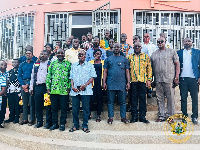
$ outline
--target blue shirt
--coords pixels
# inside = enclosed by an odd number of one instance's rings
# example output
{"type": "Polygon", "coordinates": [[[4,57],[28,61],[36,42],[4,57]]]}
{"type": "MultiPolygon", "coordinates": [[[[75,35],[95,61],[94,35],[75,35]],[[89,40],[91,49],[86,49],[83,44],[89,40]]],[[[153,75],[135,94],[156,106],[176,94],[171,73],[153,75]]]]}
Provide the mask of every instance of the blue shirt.
{"type": "Polygon", "coordinates": [[[104,62],[104,69],[108,69],[107,75],[107,79],[106,81],[108,89],[109,90],[116,90],[125,91],[126,89],[126,69],[129,69],[130,67],[129,62],[127,58],[123,56],[113,56],[115,55],[108,57],[104,62]]]}
{"type": "MultiPolygon", "coordinates": [[[[81,66],[79,63],[80,62],[77,62],[73,64],[72,65],[70,73],[70,79],[73,79],[74,84],[74,88],[78,88],[76,87],[79,86],[83,85],[87,82],[88,82],[89,79],[97,77],[96,72],[94,66],[90,63],[85,61],[81,66]]],[[[70,95],[73,96],[75,96],[79,94],[82,95],[93,95],[92,87],[92,83],[88,84],[90,85],[87,85],[84,91],[75,92],[71,89],[70,95]]]]}
{"type": "MultiPolygon", "coordinates": [[[[30,63],[26,63],[28,62],[26,61],[20,64],[18,72],[18,77],[17,75],[18,79],[18,80],[21,86],[26,84],[24,82],[23,80],[30,80],[31,78],[32,69],[34,64],[34,61],[31,60],[30,63]]],[[[28,85],[30,85],[30,81],[28,81],[28,85]]]]}
{"type": "MultiPolygon", "coordinates": [[[[94,53],[94,48],[93,47],[89,49],[88,49],[86,53],[86,61],[89,61],[94,60],[93,51],[94,53]]],[[[106,53],[107,52],[103,49],[99,47],[100,50],[102,51],[101,60],[105,60],[107,58],[106,53]]]]}
{"type": "MultiPolygon", "coordinates": [[[[19,59],[20,64],[21,63],[26,61],[27,59],[25,55],[23,57],[22,55],[19,59]]],[[[32,61],[36,62],[38,58],[34,56],[32,57],[32,61]]]]}
{"type": "MultiPolygon", "coordinates": [[[[6,71],[3,75],[2,73],[0,70],[0,92],[2,87],[6,87],[6,81],[7,73],[9,72],[6,71]]],[[[2,97],[2,96],[0,96],[0,109],[1,111],[2,97]]]]}

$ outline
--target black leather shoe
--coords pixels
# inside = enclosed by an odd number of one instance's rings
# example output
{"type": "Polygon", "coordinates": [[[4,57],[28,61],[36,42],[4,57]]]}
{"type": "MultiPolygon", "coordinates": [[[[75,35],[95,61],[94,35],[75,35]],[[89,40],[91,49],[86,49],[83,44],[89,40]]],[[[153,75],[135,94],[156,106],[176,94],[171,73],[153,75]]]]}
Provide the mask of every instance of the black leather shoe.
{"type": "Polygon", "coordinates": [[[30,121],[28,125],[29,126],[31,126],[35,124],[34,121],[30,121]]]}
{"type": "Polygon", "coordinates": [[[141,122],[146,123],[151,123],[145,118],[143,118],[138,120],[141,122]]]}
{"type": "Polygon", "coordinates": [[[138,118],[132,118],[130,121],[130,123],[133,123],[138,122],[138,118]]]}
{"type": "Polygon", "coordinates": [[[14,121],[15,120],[7,119],[9,120],[5,120],[4,123],[9,123],[14,121]]]}
{"type": "Polygon", "coordinates": [[[43,126],[43,123],[39,122],[33,127],[35,128],[39,128],[43,126]]]}
{"type": "Polygon", "coordinates": [[[197,118],[192,118],[193,125],[194,124],[198,124],[198,122],[197,118]]]}
{"type": "Polygon", "coordinates": [[[22,125],[27,124],[28,124],[28,121],[27,120],[24,120],[18,124],[22,125]]]}
{"type": "Polygon", "coordinates": [[[59,130],[62,131],[66,130],[65,129],[65,125],[60,125],[60,126],[59,130]]]}
{"type": "Polygon", "coordinates": [[[1,124],[0,123],[0,128],[4,128],[5,127],[1,124]]]}
{"type": "Polygon", "coordinates": [[[44,129],[49,129],[52,125],[48,123],[44,126],[44,129]]]}
{"type": "Polygon", "coordinates": [[[130,121],[125,118],[121,118],[121,122],[125,123],[126,124],[130,123],[128,122],[130,121]]]}
{"type": "Polygon", "coordinates": [[[54,130],[59,128],[60,127],[56,124],[53,125],[53,126],[49,128],[50,131],[54,130]]]}

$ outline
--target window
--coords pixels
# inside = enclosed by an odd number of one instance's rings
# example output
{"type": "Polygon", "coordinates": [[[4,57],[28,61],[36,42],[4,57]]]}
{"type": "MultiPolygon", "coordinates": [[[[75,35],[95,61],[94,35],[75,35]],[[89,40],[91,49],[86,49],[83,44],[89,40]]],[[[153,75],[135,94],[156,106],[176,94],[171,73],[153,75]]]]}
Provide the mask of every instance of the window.
{"type": "Polygon", "coordinates": [[[200,13],[180,12],[159,11],[135,11],[134,16],[134,34],[140,35],[143,40],[143,36],[146,32],[150,34],[151,40],[156,45],[156,41],[159,36],[160,33],[165,33],[167,36],[167,41],[171,43],[173,46],[173,48],[178,50],[184,47],[182,41],[185,37],[189,37],[193,40],[194,44],[193,43],[194,48],[200,48],[199,38],[200,36],[200,13]]]}
{"type": "Polygon", "coordinates": [[[15,58],[19,58],[20,56],[24,55],[24,50],[27,45],[33,45],[34,29],[34,18],[35,12],[31,12],[33,11],[29,12],[26,12],[18,14],[14,14],[6,16],[1,17],[0,20],[0,56],[1,60],[11,59],[15,58]]]}

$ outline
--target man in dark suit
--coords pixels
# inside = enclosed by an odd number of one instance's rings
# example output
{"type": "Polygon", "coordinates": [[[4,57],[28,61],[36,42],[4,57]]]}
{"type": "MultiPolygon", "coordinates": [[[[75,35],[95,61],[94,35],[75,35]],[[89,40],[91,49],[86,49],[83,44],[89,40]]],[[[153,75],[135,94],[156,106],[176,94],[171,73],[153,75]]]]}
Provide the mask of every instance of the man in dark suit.
{"type": "MultiPolygon", "coordinates": [[[[197,49],[190,48],[192,47],[192,40],[188,38],[185,38],[183,42],[184,44],[184,49],[180,50],[177,52],[179,56],[180,66],[181,70],[180,75],[180,86],[181,104],[181,108],[183,115],[188,116],[187,111],[187,102],[188,92],[189,90],[192,100],[192,115],[191,115],[193,124],[197,124],[199,122],[197,121],[198,115],[198,95],[200,80],[200,72],[199,68],[200,64],[200,51],[197,49]]],[[[187,121],[183,120],[184,123],[187,123],[185,122],[187,121]]]]}

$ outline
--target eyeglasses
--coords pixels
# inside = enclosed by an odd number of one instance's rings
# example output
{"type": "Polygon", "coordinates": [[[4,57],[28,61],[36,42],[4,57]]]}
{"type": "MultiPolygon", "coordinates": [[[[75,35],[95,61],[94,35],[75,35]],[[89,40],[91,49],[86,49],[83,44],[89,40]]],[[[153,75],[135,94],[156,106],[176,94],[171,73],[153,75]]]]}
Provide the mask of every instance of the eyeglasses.
{"type": "Polygon", "coordinates": [[[136,48],[141,48],[141,46],[137,45],[133,46],[136,48]]]}
{"type": "Polygon", "coordinates": [[[165,42],[162,40],[161,41],[157,41],[158,44],[163,43],[165,42]]]}
{"type": "Polygon", "coordinates": [[[80,53],[79,52],[78,57],[81,57],[85,55],[86,54],[82,54],[80,53]]]}

